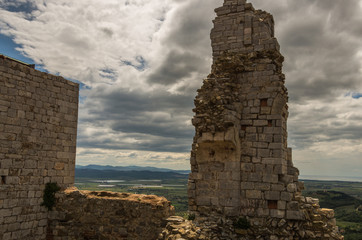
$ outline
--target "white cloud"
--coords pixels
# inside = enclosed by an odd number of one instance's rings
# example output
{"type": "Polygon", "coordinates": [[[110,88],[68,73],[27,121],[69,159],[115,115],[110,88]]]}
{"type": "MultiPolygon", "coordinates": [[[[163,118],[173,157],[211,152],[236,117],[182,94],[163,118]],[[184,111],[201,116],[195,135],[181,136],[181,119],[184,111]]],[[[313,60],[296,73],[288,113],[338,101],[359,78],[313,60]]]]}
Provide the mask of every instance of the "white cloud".
{"type": "MultiPolygon", "coordinates": [[[[82,99],[79,116],[78,163],[132,164],[136,157],[138,164],[186,168],[194,129],[190,124],[192,104],[197,89],[210,71],[211,49],[209,35],[215,15],[213,9],[221,5],[223,0],[152,0],[109,0],[105,1],[87,0],[70,1],[64,0],[32,0],[33,7],[28,12],[20,11],[27,1],[10,1],[0,0],[0,32],[14,38],[15,42],[22,46],[21,51],[49,71],[87,84],[91,88],[81,90],[82,99]],[[8,12],[4,6],[16,3],[20,10],[15,12],[8,12]]],[[[295,165],[308,173],[318,166],[328,168],[334,175],[339,168],[345,174],[362,167],[359,159],[362,124],[361,99],[354,99],[350,93],[362,93],[362,47],[361,38],[362,12],[359,0],[342,1],[338,0],[296,1],[281,0],[275,1],[253,0],[254,8],[261,8],[273,14],[276,24],[276,36],[281,44],[282,53],[285,57],[284,71],[290,98],[289,141],[294,150],[295,165]]]]}
{"type": "Polygon", "coordinates": [[[131,79],[140,81],[139,72],[135,69],[123,63],[137,64],[137,57],[141,56],[147,61],[148,57],[153,50],[152,36],[161,28],[166,9],[172,5],[165,0],[153,1],[97,1],[93,0],[73,1],[54,1],[47,1],[45,5],[40,1],[34,3],[39,10],[32,12],[33,19],[29,20],[24,19],[22,13],[10,13],[6,11],[1,11],[1,23],[11,24],[10,28],[2,28],[4,33],[14,36],[15,42],[22,45],[22,51],[31,57],[39,64],[43,64],[46,69],[54,73],[61,72],[63,76],[75,79],[89,85],[101,82],[109,82],[109,78],[103,78],[98,73],[104,69],[113,71],[117,77],[115,81],[127,86],[132,85],[131,79]]]}
{"type": "Polygon", "coordinates": [[[189,154],[187,153],[156,152],[145,151],[113,150],[98,148],[93,148],[93,149],[78,147],[77,150],[77,164],[81,165],[98,164],[102,163],[105,164],[109,164],[117,166],[127,166],[131,165],[144,166],[150,166],[163,167],[173,169],[189,169],[189,154]]]}

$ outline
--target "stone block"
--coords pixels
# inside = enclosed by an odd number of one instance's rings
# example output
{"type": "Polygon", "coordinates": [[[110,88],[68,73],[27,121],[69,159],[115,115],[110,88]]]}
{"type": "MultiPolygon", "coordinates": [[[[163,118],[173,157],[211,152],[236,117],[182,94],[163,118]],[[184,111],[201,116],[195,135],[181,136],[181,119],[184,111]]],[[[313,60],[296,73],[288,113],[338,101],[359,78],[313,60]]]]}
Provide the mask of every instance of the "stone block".
{"type": "Polygon", "coordinates": [[[240,181],[241,177],[241,175],[240,171],[233,171],[232,174],[232,178],[230,178],[234,181],[240,181]]]}
{"type": "Polygon", "coordinates": [[[12,215],[12,210],[10,209],[0,209],[0,216],[4,217],[8,217],[12,215]]]}
{"type": "Polygon", "coordinates": [[[278,209],[285,210],[286,208],[286,201],[278,201],[278,209]]]}
{"type": "Polygon", "coordinates": [[[2,237],[2,240],[8,240],[12,239],[11,234],[13,233],[9,232],[6,232],[8,233],[4,233],[2,237]]]}
{"type": "Polygon", "coordinates": [[[262,158],[262,163],[272,165],[280,165],[284,164],[285,160],[281,158],[272,158],[268,156],[269,157],[266,157],[262,158]]]}
{"type": "Polygon", "coordinates": [[[248,133],[256,133],[257,132],[257,128],[255,127],[246,127],[245,132],[248,133]]]}
{"type": "Polygon", "coordinates": [[[273,149],[272,152],[271,156],[274,158],[283,158],[284,154],[283,153],[282,147],[281,149],[273,149]]]}
{"type": "Polygon", "coordinates": [[[264,176],[263,177],[262,173],[250,173],[246,175],[248,176],[248,181],[253,182],[261,182],[264,176]]]}
{"type": "Polygon", "coordinates": [[[278,183],[278,175],[272,174],[264,174],[262,178],[262,181],[265,183],[278,183]]]}
{"type": "Polygon", "coordinates": [[[254,120],[253,122],[253,126],[257,126],[255,127],[262,126],[268,126],[268,121],[266,120],[254,120]]]}
{"type": "Polygon", "coordinates": [[[252,190],[256,188],[255,185],[257,183],[249,182],[241,182],[240,185],[241,190],[252,190]]]}
{"type": "Polygon", "coordinates": [[[240,187],[240,182],[236,181],[221,181],[219,184],[220,189],[238,190],[240,187]]]}
{"type": "Polygon", "coordinates": [[[287,209],[290,210],[295,211],[299,210],[300,207],[298,202],[296,201],[291,201],[287,203],[287,209]]]}
{"type": "Polygon", "coordinates": [[[16,185],[19,184],[19,177],[15,176],[8,176],[6,180],[6,184],[12,185],[16,185]]]}
{"type": "Polygon", "coordinates": [[[304,219],[304,215],[300,212],[302,211],[295,211],[287,210],[286,213],[286,219],[293,220],[302,220],[304,219]]]}
{"type": "Polygon", "coordinates": [[[210,197],[198,196],[196,198],[196,204],[200,206],[210,206],[211,204],[211,199],[210,197]]]}
{"type": "Polygon", "coordinates": [[[281,143],[270,143],[269,146],[270,149],[282,149],[283,148],[283,144],[281,143]]]}
{"type": "Polygon", "coordinates": [[[291,183],[287,185],[287,191],[290,192],[296,192],[297,191],[297,187],[295,183],[291,183]]]}
{"type": "Polygon", "coordinates": [[[225,207],[224,210],[224,214],[227,216],[239,216],[239,212],[238,209],[239,211],[238,207],[225,207]]]}
{"type": "Polygon", "coordinates": [[[225,141],[230,141],[234,143],[235,145],[236,136],[239,136],[239,133],[238,135],[234,128],[230,128],[226,131],[225,136],[225,141]]]}
{"type": "Polygon", "coordinates": [[[214,135],[214,139],[212,140],[217,141],[224,141],[224,134],[225,136],[224,132],[216,132],[214,135]]]}
{"type": "Polygon", "coordinates": [[[267,191],[270,190],[271,185],[268,183],[254,183],[255,189],[263,191],[267,191]]]}
{"type": "Polygon", "coordinates": [[[273,173],[276,174],[280,175],[287,174],[287,166],[285,165],[277,164],[279,165],[275,165],[274,168],[273,173]]]}
{"type": "Polygon", "coordinates": [[[204,132],[202,135],[202,136],[199,142],[210,142],[214,140],[213,134],[209,132],[204,132]]]}
{"type": "Polygon", "coordinates": [[[285,187],[284,184],[271,184],[271,190],[274,191],[278,191],[280,192],[285,191],[285,187]]]}
{"type": "Polygon", "coordinates": [[[74,177],[72,176],[66,176],[65,178],[64,176],[63,183],[66,184],[73,184],[74,182],[74,177]]]}
{"type": "Polygon", "coordinates": [[[34,169],[37,168],[37,161],[33,160],[25,160],[24,164],[24,168],[30,169],[34,169]]]}
{"type": "Polygon", "coordinates": [[[285,216],[285,210],[274,209],[270,209],[270,216],[274,218],[284,218],[285,216]]]}
{"type": "Polygon", "coordinates": [[[262,197],[262,192],[258,190],[246,190],[246,197],[250,199],[261,199],[262,197]]]}
{"type": "Polygon", "coordinates": [[[264,115],[269,114],[270,114],[271,110],[271,107],[261,107],[260,110],[260,114],[266,114],[264,115]]]}
{"type": "MultiPolygon", "coordinates": [[[[0,168],[0,175],[3,176],[7,176],[9,173],[9,169],[0,168]]],[[[1,168],[1,164],[0,166],[1,168]]]]}
{"type": "Polygon", "coordinates": [[[273,142],[273,134],[258,134],[259,141],[269,143],[273,142]]]}
{"type": "MultiPolygon", "coordinates": [[[[268,149],[258,149],[257,153],[257,157],[262,158],[269,158],[270,156],[270,150],[268,149]]],[[[264,160],[263,161],[264,163],[264,160]]]]}
{"type": "Polygon", "coordinates": [[[225,197],[221,197],[220,196],[219,201],[220,206],[225,207],[236,207],[240,206],[240,199],[238,198],[225,197]]]}
{"type": "Polygon", "coordinates": [[[270,210],[266,208],[258,208],[257,211],[257,215],[260,217],[266,217],[270,216],[270,210]]]}
{"type": "Polygon", "coordinates": [[[280,200],[281,196],[281,193],[278,191],[265,191],[264,194],[264,198],[267,200],[280,200]]]}
{"type": "Polygon", "coordinates": [[[217,197],[212,197],[210,198],[211,204],[211,205],[215,206],[219,206],[220,205],[219,198],[217,197]]]}

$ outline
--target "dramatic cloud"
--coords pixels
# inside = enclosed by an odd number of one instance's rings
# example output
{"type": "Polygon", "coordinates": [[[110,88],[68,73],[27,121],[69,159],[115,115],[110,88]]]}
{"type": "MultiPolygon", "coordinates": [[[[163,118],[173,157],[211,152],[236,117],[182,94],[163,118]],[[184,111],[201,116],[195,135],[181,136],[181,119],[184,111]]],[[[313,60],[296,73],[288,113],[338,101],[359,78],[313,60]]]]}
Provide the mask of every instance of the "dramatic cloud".
{"type": "MultiPolygon", "coordinates": [[[[221,5],[223,0],[109,0],[105,1],[87,0],[70,1],[64,0],[0,0],[0,33],[10,37],[20,46],[18,50],[48,71],[82,83],[79,120],[77,164],[98,163],[120,165],[152,165],[175,168],[189,168],[188,158],[194,130],[190,122],[192,117],[193,99],[204,78],[209,74],[211,62],[211,46],[209,36],[214,16],[213,9],[221,5]]],[[[361,165],[362,123],[362,42],[362,14],[361,1],[355,0],[344,1],[336,0],[305,0],[301,1],[279,0],[275,1],[252,0],[254,7],[273,13],[276,24],[276,32],[285,60],[284,70],[290,98],[289,143],[294,149],[294,161],[303,174],[315,174],[315,169],[325,169],[325,174],[338,175],[362,175],[361,165]]]]}

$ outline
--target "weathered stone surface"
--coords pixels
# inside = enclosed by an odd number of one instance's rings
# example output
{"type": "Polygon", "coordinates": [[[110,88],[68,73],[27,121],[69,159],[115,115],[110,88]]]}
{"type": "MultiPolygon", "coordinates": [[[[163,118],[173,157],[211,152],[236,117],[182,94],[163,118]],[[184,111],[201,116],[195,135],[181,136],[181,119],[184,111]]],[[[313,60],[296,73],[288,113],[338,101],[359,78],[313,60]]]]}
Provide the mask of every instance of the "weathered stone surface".
{"type": "Polygon", "coordinates": [[[195,135],[191,153],[191,171],[189,182],[193,184],[189,189],[189,210],[196,215],[196,222],[202,231],[210,225],[219,226],[214,228],[208,228],[208,234],[204,234],[207,239],[259,239],[262,235],[266,239],[311,239],[313,235],[321,239],[343,239],[332,220],[332,211],[319,209],[318,203],[306,203],[306,199],[301,194],[304,185],[298,182],[299,170],[293,166],[291,152],[287,143],[288,93],[284,85],[285,77],[282,71],[283,56],[280,54],[278,41],[274,36],[274,19],[269,13],[255,9],[244,0],[225,0],[222,7],[215,9],[217,16],[213,22],[214,26],[211,32],[211,41],[213,53],[213,61],[211,73],[204,81],[195,99],[195,115],[192,122],[195,127],[195,135]],[[239,218],[247,218],[252,223],[249,231],[234,230],[233,223],[239,218]],[[210,174],[215,177],[210,179],[210,174]],[[224,219],[221,224],[220,219],[224,219]]]}

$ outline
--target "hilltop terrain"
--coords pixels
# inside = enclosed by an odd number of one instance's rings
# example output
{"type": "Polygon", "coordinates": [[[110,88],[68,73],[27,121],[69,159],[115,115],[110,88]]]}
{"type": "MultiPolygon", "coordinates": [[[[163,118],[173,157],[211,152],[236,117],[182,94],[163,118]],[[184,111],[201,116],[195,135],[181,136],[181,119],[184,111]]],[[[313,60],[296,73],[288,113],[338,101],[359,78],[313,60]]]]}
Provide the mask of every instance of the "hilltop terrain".
{"type": "MultiPolygon", "coordinates": [[[[142,194],[154,194],[160,196],[164,196],[173,203],[176,209],[176,214],[183,216],[187,215],[188,202],[187,191],[187,184],[188,174],[182,174],[183,172],[187,173],[187,170],[183,171],[150,167],[140,167],[136,166],[126,167],[101,166],[97,165],[90,165],[88,166],[77,166],[76,171],[76,185],[79,189],[86,190],[111,190],[115,192],[126,192],[142,194]]],[[[360,240],[362,235],[362,182],[325,181],[315,180],[304,180],[306,188],[304,195],[320,199],[320,204],[322,208],[331,208],[335,210],[336,217],[338,225],[344,234],[346,240],[360,240]]]]}

